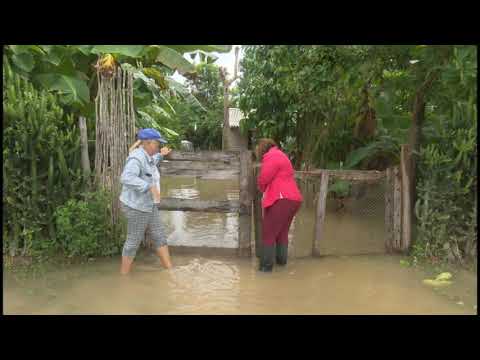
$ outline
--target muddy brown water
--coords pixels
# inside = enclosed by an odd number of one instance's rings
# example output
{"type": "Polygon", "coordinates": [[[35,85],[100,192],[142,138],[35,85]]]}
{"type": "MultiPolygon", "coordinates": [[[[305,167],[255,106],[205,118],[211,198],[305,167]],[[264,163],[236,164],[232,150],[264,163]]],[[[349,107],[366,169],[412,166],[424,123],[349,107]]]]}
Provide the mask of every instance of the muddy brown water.
{"type": "MultiPolygon", "coordinates": [[[[156,257],[148,251],[139,251],[132,273],[124,278],[119,275],[119,258],[94,260],[84,264],[47,268],[35,275],[20,276],[4,271],[4,314],[477,314],[477,275],[466,271],[455,272],[452,286],[435,290],[421,283],[426,276],[422,270],[400,266],[400,256],[389,256],[384,253],[382,210],[373,216],[356,216],[354,211],[337,212],[333,202],[329,200],[325,224],[325,239],[321,246],[322,258],[310,258],[314,228],[314,211],[312,206],[303,206],[295,220],[290,233],[291,257],[286,267],[276,267],[273,273],[265,274],[257,271],[258,258],[238,258],[233,256],[177,255],[173,258],[174,268],[170,271],[162,269],[156,257]]],[[[163,212],[163,217],[169,244],[235,248],[238,238],[238,216],[234,214],[163,212]]],[[[162,191],[165,196],[221,200],[238,199],[238,187],[235,181],[205,181],[196,179],[162,178],[162,191]]]]}

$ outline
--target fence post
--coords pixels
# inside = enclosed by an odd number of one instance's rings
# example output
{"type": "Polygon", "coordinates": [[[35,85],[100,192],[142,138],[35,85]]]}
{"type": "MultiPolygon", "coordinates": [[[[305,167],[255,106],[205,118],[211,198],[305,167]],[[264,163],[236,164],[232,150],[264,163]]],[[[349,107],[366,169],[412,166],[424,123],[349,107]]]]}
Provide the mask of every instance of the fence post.
{"type": "Polygon", "coordinates": [[[386,168],[385,191],[385,246],[387,253],[392,253],[393,231],[393,168],[386,168]]]}
{"type": "Polygon", "coordinates": [[[262,241],[262,206],[261,202],[262,198],[262,194],[256,185],[256,181],[258,177],[260,168],[256,165],[254,168],[254,185],[255,189],[254,196],[254,212],[253,216],[254,218],[255,240],[255,253],[256,257],[261,257],[262,241]]]}
{"type": "Polygon", "coordinates": [[[411,213],[412,209],[411,204],[410,177],[410,154],[411,156],[410,148],[408,144],[401,145],[401,157],[400,161],[401,167],[402,191],[402,234],[401,249],[403,252],[407,252],[410,246],[411,242],[411,213]]]}
{"type": "Polygon", "coordinates": [[[393,250],[397,251],[401,250],[401,218],[402,208],[401,204],[402,200],[401,195],[401,183],[399,167],[395,166],[393,170],[394,189],[393,192],[393,250]]]}
{"type": "Polygon", "coordinates": [[[251,224],[252,204],[253,196],[252,191],[253,177],[252,156],[252,152],[247,150],[240,152],[240,172],[239,176],[240,198],[240,206],[244,207],[247,213],[243,214],[239,214],[239,241],[238,256],[249,256],[251,253],[251,224]]]}
{"type": "Polygon", "coordinates": [[[91,171],[89,158],[88,147],[88,140],[87,131],[86,118],[80,115],[79,120],[79,126],[81,142],[81,161],[83,173],[87,178],[90,175],[91,171]]]}
{"type": "Polygon", "coordinates": [[[328,171],[322,171],[320,188],[317,206],[316,219],[316,227],[315,238],[313,243],[312,256],[320,256],[320,251],[319,249],[324,227],[325,212],[326,206],[327,192],[329,179],[329,175],[328,171]]]}

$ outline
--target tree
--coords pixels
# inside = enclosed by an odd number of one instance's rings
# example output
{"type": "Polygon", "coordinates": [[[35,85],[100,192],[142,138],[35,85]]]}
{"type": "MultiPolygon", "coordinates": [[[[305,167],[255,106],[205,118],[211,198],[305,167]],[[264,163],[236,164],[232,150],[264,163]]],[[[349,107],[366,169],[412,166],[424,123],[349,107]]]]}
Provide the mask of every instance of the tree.
{"type": "MultiPolygon", "coordinates": [[[[221,68],[220,72],[220,76],[223,82],[224,106],[224,113],[223,126],[224,132],[229,126],[229,110],[230,105],[229,94],[229,90],[232,83],[238,79],[238,59],[239,47],[235,47],[235,56],[234,73],[232,78],[228,80],[228,74],[225,68],[221,68]]],[[[222,149],[226,149],[226,136],[223,132],[222,141],[222,149]]]]}

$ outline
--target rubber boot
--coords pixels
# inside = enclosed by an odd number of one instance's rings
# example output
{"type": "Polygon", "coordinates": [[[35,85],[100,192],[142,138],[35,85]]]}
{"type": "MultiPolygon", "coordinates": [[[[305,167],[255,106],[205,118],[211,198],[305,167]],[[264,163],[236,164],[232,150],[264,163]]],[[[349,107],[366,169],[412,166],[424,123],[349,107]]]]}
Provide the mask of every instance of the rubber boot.
{"type": "Polygon", "coordinates": [[[262,253],[260,259],[260,264],[259,271],[266,272],[271,272],[273,269],[274,260],[274,256],[275,250],[273,245],[268,246],[264,244],[262,251],[262,253]]]}
{"type": "Polygon", "coordinates": [[[287,264],[288,254],[288,244],[282,245],[284,244],[277,244],[276,247],[276,264],[281,265],[283,266],[287,264]]]}

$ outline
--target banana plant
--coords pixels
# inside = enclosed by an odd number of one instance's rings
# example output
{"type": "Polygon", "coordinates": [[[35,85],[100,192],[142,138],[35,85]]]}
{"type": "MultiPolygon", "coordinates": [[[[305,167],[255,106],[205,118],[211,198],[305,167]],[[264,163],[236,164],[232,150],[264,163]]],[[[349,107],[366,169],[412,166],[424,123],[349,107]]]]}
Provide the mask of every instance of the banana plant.
{"type": "MultiPolygon", "coordinates": [[[[8,45],[4,47],[7,57],[11,60],[13,69],[23,77],[32,79],[37,86],[58,93],[64,104],[72,106],[80,114],[91,117],[93,113],[93,91],[96,85],[95,78],[97,74],[93,65],[98,57],[110,53],[118,64],[129,64],[135,67],[141,62],[142,71],[146,79],[153,79],[161,89],[166,90],[173,82],[165,79],[165,74],[173,74],[176,70],[181,74],[187,75],[195,72],[195,67],[182,55],[189,53],[202,52],[203,56],[214,58],[209,52],[229,52],[232,46],[213,45],[57,45],[8,45]]],[[[178,92],[178,84],[174,90],[178,92]]],[[[195,101],[189,97],[187,101],[195,101]]]]}

